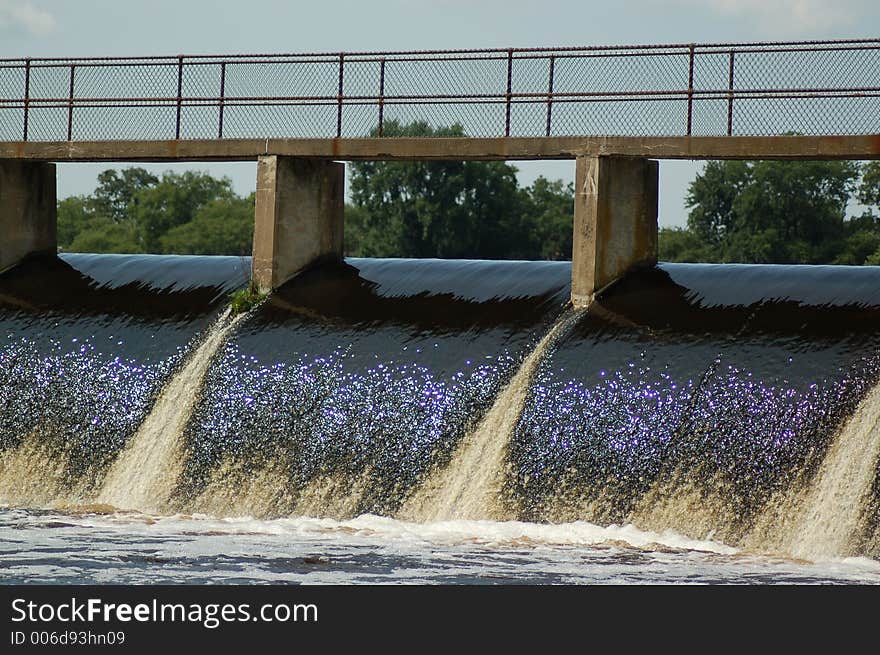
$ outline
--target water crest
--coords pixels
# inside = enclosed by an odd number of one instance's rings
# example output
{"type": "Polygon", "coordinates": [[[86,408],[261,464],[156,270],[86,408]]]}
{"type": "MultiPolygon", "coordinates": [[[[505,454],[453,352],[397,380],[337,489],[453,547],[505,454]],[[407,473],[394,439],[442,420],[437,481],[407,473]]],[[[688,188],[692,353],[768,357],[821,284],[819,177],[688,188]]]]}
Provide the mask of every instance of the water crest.
{"type": "Polygon", "coordinates": [[[634,274],[604,292],[586,312],[567,311],[569,263],[378,260],[353,259],[300,275],[247,317],[224,314],[227,292],[243,284],[247,263],[220,258],[130,258],[68,255],[45,269],[23,267],[0,278],[0,322],[7,336],[0,348],[0,502],[12,507],[117,507],[165,514],[177,512],[282,520],[305,516],[345,522],[369,514],[416,522],[497,521],[634,526],[644,534],[676,533],[695,542],[811,560],[857,555],[880,558],[880,386],[880,297],[877,268],[665,265],[634,274]]]}

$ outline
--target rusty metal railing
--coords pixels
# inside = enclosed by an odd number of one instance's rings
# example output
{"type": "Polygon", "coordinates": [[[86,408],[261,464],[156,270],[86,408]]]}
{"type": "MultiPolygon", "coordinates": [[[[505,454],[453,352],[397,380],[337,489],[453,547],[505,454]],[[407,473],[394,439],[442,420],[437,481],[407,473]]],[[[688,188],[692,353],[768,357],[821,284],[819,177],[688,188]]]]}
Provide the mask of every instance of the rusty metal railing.
{"type": "Polygon", "coordinates": [[[0,141],[43,141],[250,138],[318,138],[400,136],[400,126],[420,120],[436,128],[458,124],[467,136],[640,136],[820,134],[880,134],[880,39],[858,40],[775,43],[651,45],[639,46],[361,53],[0,60],[0,141]]]}

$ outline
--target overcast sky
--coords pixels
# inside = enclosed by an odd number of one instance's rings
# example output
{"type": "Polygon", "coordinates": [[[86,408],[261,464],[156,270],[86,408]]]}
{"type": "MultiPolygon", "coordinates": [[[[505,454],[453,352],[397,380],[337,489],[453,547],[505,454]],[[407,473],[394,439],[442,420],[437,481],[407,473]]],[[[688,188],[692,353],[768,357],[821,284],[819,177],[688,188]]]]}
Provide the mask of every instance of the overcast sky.
{"type": "MultiPolygon", "coordinates": [[[[587,0],[342,0],[305,2],[274,0],[152,0],[148,2],[121,0],[0,0],[0,57],[91,56],[319,52],[379,50],[565,46],[855,38],[870,38],[880,36],[880,2],[876,0],[625,0],[594,2],[587,0]]],[[[687,184],[699,169],[700,163],[663,161],[660,167],[660,224],[683,225],[686,215],[683,199],[687,184]]],[[[97,174],[108,165],[68,164],[59,166],[59,196],[92,192],[97,174]]],[[[255,164],[247,163],[192,165],[215,175],[230,175],[239,194],[252,191],[255,184],[255,164]]],[[[520,162],[521,182],[528,183],[538,174],[571,180],[574,162],[520,162]]],[[[158,164],[157,171],[169,169],[169,164],[158,164]]]]}

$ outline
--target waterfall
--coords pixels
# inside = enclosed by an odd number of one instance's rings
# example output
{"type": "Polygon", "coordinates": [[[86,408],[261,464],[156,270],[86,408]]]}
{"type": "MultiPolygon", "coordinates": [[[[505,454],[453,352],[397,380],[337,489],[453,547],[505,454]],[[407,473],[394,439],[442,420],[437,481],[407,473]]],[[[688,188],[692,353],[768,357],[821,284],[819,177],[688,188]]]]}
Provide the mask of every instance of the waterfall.
{"type": "Polygon", "coordinates": [[[479,519],[503,520],[509,518],[501,500],[501,492],[505,477],[505,460],[508,443],[524,406],[536,369],[546,354],[564,333],[573,326],[586,310],[572,309],[563,314],[524,360],[514,375],[498,395],[492,406],[474,429],[459,444],[447,465],[433,471],[422,485],[404,504],[398,514],[400,518],[417,521],[432,521],[456,519],[474,520],[479,519]]]}
{"type": "Polygon", "coordinates": [[[107,474],[97,500],[116,507],[146,511],[160,511],[165,508],[184,464],[183,432],[197,398],[210,363],[230,332],[245,314],[232,317],[228,308],[210,328],[203,341],[187,359],[163,389],[145,420],[114,462],[107,474]]]}
{"type": "Polygon", "coordinates": [[[813,483],[803,497],[783,541],[782,550],[796,556],[811,560],[854,555],[854,545],[876,473],[880,447],[880,385],[876,385],[862,401],[854,413],[840,428],[813,483]]]}

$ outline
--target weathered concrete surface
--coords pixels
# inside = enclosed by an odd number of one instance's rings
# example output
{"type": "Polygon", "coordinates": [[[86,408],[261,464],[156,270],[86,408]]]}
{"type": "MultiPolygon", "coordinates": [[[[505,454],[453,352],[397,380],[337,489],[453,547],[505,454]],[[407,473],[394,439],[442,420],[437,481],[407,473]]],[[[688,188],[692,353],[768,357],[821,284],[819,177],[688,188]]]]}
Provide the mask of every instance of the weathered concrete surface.
{"type": "Polygon", "coordinates": [[[640,158],[606,157],[580,157],[576,163],[574,231],[572,261],[572,301],[575,306],[586,306],[591,302],[595,294],[634,268],[656,264],[657,259],[658,207],[658,162],[640,158]]]}
{"type": "Polygon", "coordinates": [[[0,159],[28,159],[46,161],[170,161],[255,160],[261,156],[273,155],[342,160],[496,160],[575,159],[581,156],[626,156],[670,159],[880,159],[880,135],[783,136],[658,137],[586,137],[429,138],[261,139],[165,140],[136,141],[0,142],[0,159]]]}
{"type": "Polygon", "coordinates": [[[55,165],[50,163],[0,160],[0,273],[16,265],[29,255],[55,253],[57,249],[56,226],[56,188],[55,165]]]}
{"type": "Polygon", "coordinates": [[[261,156],[258,161],[252,272],[253,280],[260,292],[268,292],[276,288],[317,260],[328,259],[341,260],[343,251],[344,165],[333,162],[273,156],[261,156]]]}

